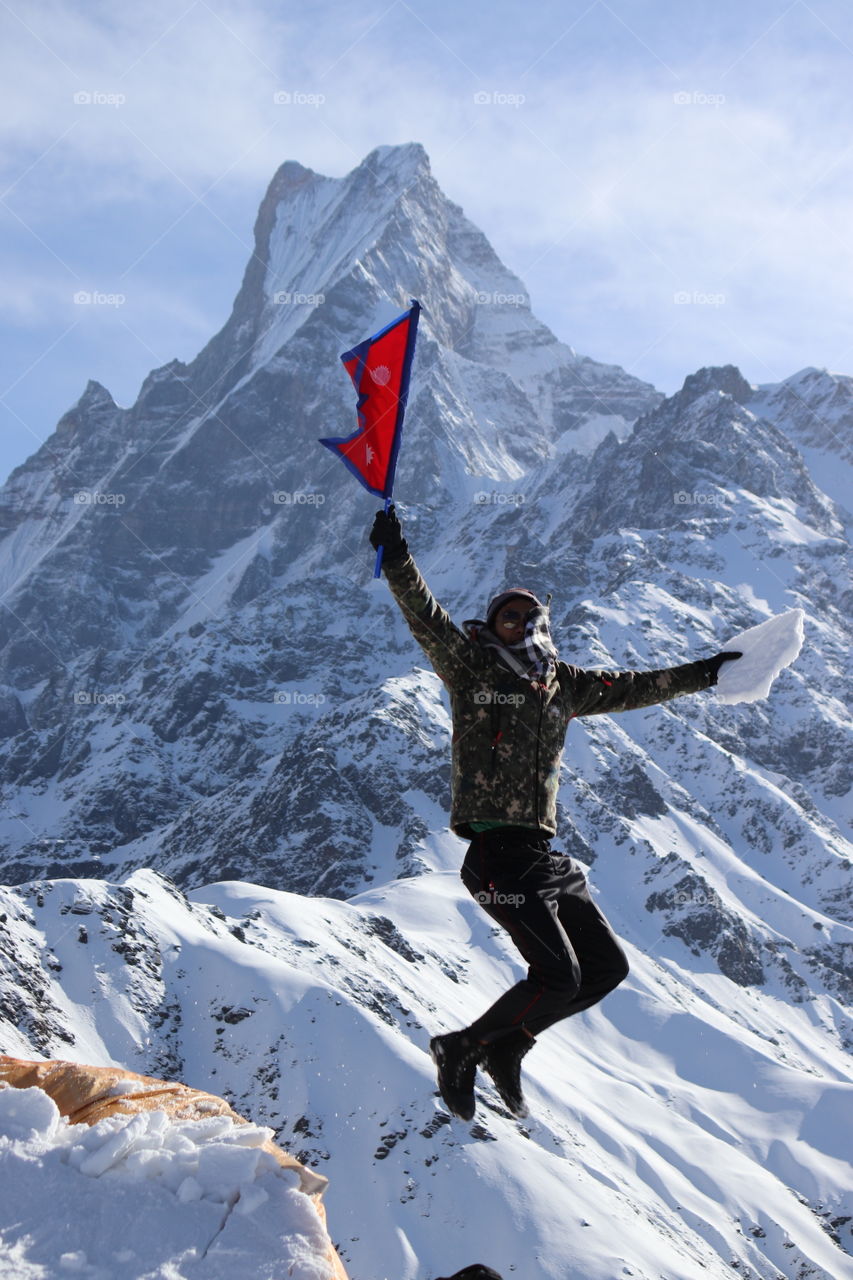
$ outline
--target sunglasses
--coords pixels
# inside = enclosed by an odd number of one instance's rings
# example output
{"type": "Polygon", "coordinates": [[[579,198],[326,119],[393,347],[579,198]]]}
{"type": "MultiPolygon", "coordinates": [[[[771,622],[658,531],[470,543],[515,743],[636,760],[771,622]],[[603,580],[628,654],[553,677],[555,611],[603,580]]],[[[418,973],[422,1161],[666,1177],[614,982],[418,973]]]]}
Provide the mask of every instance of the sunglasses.
{"type": "Polygon", "coordinates": [[[513,609],[506,609],[501,611],[499,619],[503,624],[513,624],[522,621],[526,621],[533,611],[532,609],[525,612],[513,609]]]}

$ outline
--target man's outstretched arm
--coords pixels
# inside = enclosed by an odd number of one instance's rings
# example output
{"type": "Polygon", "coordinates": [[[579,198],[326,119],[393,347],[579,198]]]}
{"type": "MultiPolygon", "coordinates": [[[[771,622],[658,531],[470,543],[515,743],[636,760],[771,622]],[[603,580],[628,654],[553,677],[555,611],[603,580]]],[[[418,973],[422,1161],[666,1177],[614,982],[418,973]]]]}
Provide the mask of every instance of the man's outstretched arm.
{"type": "Polygon", "coordinates": [[[429,590],[410,553],[393,503],[386,514],[384,510],[377,513],[369,539],[376,550],[383,546],[382,568],[389,586],[413,635],[426,654],[437,673],[447,684],[452,681],[454,670],[460,662],[470,666],[470,644],[429,590]]]}
{"type": "Polygon", "coordinates": [[[740,658],[740,651],[720,652],[712,657],[669,668],[643,672],[631,671],[616,672],[588,670],[560,663],[570,687],[574,716],[611,713],[645,707],[668,701],[676,697],[701,691],[716,684],[720,668],[724,662],[740,658]]]}

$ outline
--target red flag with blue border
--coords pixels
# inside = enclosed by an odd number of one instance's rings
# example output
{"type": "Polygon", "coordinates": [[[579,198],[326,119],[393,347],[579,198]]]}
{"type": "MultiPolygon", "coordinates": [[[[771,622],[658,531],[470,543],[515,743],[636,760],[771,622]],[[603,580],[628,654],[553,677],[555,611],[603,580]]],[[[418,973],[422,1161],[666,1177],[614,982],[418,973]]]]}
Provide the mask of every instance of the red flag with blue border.
{"type": "Polygon", "coordinates": [[[340,356],[358,394],[357,408],[359,427],[353,434],[344,438],[323,438],[319,442],[339,455],[347,467],[371,493],[388,500],[392,492],[416,339],[420,305],[413,299],[411,308],[371,337],[340,356]]]}

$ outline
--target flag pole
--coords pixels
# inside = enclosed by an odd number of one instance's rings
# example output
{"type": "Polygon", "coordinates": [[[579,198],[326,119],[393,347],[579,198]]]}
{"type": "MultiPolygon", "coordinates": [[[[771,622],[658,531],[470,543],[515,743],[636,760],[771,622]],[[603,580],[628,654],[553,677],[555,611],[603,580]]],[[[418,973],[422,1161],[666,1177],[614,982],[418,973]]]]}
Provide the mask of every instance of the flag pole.
{"type": "MultiPolygon", "coordinates": [[[[376,579],[381,577],[381,568],[383,557],[384,546],[380,543],[376,553],[373,577],[376,579]]],[[[391,504],[391,494],[385,497],[384,508],[384,512],[387,513],[391,504]]]]}
{"type": "MultiPolygon", "coordinates": [[[[396,438],[396,447],[390,462],[387,480],[388,491],[384,503],[384,511],[386,515],[392,502],[392,490],[395,477],[397,456],[403,417],[408,397],[409,377],[416,343],[418,323],[421,308],[418,300],[410,299],[412,322],[409,332],[404,362],[404,372],[401,384],[401,399],[399,428],[396,438]]],[[[374,567],[374,579],[380,578],[384,547],[380,544],[377,550],[374,567]]]]}

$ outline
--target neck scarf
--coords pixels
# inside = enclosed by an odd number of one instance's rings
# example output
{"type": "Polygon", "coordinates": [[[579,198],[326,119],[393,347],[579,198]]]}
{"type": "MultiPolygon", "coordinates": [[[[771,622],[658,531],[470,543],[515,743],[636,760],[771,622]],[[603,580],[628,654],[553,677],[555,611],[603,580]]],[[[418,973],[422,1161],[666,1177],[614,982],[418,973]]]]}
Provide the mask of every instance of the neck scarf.
{"type": "Polygon", "coordinates": [[[555,671],[557,652],[550,634],[548,609],[542,605],[536,605],[527,617],[523,639],[508,646],[482,619],[468,619],[463,623],[471,638],[485,648],[495,648],[498,657],[508,668],[521,677],[548,682],[555,671]]]}

